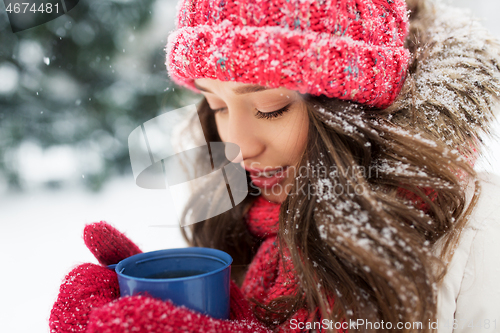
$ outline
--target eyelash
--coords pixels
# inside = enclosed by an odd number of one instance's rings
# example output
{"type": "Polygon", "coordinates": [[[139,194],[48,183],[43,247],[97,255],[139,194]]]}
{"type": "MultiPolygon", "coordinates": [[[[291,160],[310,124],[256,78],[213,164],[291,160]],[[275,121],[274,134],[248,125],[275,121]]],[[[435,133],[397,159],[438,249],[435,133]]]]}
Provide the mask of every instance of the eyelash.
{"type": "MultiPolygon", "coordinates": [[[[261,118],[268,119],[274,119],[282,116],[285,112],[289,111],[291,104],[289,104],[283,108],[275,111],[266,113],[259,111],[254,115],[259,119],[263,119],[261,118]]],[[[225,109],[228,109],[225,107],[223,108],[218,108],[220,109],[211,110],[215,113],[219,112],[225,109]]]]}

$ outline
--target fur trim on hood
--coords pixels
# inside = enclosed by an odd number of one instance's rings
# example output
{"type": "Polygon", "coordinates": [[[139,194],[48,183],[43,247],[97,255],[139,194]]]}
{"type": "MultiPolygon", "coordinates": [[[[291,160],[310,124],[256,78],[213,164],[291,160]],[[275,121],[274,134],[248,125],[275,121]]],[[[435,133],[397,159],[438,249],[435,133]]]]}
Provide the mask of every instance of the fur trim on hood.
{"type": "Polygon", "coordinates": [[[447,6],[428,0],[406,0],[410,14],[410,32],[405,45],[411,52],[413,57],[404,88],[390,109],[397,110],[392,121],[404,127],[419,128],[437,141],[441,141],[453,149],[457,149],[469,158],[475,155],[474,150],[480,153],[482,144],[481,135],[490,135],[490,126],[498,107],[500,96],[500,43],[464,10],[447,6]]]}

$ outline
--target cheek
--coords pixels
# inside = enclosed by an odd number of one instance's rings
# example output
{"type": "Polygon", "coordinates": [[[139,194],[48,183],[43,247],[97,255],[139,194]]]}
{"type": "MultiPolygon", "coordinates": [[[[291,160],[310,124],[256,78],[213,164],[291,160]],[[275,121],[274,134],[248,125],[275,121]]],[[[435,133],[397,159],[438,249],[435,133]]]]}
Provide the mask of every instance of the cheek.
{"type": "Polygon", "coordinates": [[[225,128],[228,126],[224,126],[224,120],[223,120],[219,117],[216,115],[214,116],[217,129],[217,131],[222,142],[226,142],[226,138],[227,136],[225,132],[225,128]]]}
{"type": "Polygon", "coordinates": [[[294,116],[283,128],[277,129],[277,132],[281,132],[279,143],[279,150],[283,152],[284,156],[288,156],[289,164],[294,165],[298,163],[302,154],[306,148],[307,144],[309,125],[309,118],[304,105],[299,111],[294,114],[294,116]]]}
{"type": "Polygon", "coordinates": [[[301,118],[298,122],[297,128],[298,134],[297,142],[296,147],[297,158],[300,158],[307,146],[308,138],[309,124],[309,120],[308,115],[306,110],[304,110],[301,118]]]}

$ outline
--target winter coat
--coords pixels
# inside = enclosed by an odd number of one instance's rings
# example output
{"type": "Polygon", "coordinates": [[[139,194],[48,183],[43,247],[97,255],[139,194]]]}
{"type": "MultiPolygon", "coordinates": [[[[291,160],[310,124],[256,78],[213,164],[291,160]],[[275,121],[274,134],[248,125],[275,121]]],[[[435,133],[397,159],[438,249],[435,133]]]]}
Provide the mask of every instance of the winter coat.
{"type": "MultiPolygon", "coordinates": [[[[469,218],[469,222],[466,228],[462,230],[459,242],[451,261],[448,265],[448,270],[438,293],[438,310],[437,323],[439,327],[438,333],[457,333],[478,331],[485,332],[500,332],[500,175],[481,173],[479,177],[481,184],[481,194],[478,202],[469,218]]],[[[441,241],[436,246],[436,251],[440,250],[441,241]]],[[[473,183],[470,188],[471,192],[475,190],[473,183]]]]}
{"type": "MultiPolygon", "coordinates": [[[[410,34],[417,37],[408,39],[407,46],[414,55],[413,68],[405,83],[405,88],[393,106],[396,110],[394,122],[409,126],[418,126],[423,131],[448,144],[451,149],[467,147],[470,142],[477,143],[476,147],[481,152],[481,136],[490,134],[490,125],[498,111],[498,98],[500,90],[500,48],[496,39],[461,10],[437,5],[425,0],[407,0],[410,17],[410,34]]],[[[467,225],[462,231],[456,248],[448,265],[448,270],[438,290],[438,302],[437,327],[439,333],[484,332],[500,332],[500,176],[481,173],[479,177],[481,193],[467,225]]],[[[444,238],[435,244],[435,253],[439,254],[444,238]]],[[[473,179],[469,184],[469,200],[475,188],[473,179]]]]}

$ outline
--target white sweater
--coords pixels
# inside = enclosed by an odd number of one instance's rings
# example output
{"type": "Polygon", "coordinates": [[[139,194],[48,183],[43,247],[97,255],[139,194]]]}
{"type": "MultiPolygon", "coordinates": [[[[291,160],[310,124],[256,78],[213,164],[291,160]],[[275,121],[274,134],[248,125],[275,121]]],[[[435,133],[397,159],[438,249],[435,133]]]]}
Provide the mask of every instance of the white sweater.
{"type": "Polygon", "coordinates": [[[438,333],[447,333],[482,332],[487,333],[500,332],[500,176],[486,173],[479,173],[482,191],[477,205],[472,213],[468,225],[462,232],[459,243],[450,262],[448,271],[438,294],[438,333]]]}

